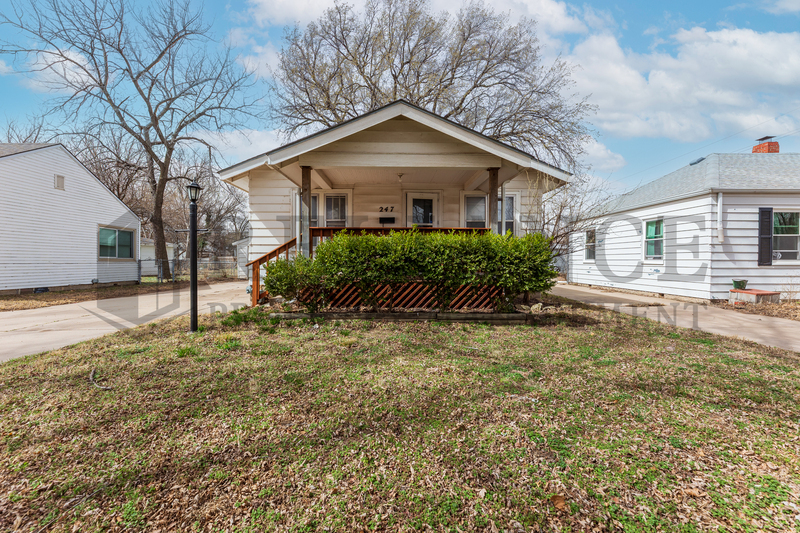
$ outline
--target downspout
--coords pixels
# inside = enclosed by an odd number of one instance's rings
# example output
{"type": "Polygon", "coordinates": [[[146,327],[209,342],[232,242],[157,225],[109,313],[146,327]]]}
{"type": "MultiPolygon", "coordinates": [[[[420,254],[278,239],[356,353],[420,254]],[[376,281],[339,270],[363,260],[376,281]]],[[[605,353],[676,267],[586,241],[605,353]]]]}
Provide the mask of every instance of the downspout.
{"type": "Polygon", "coordinates": [[[717,196],[717,235],[719,243],[724,243],[723,213],[723,193],[718,191],[717,196]]]}

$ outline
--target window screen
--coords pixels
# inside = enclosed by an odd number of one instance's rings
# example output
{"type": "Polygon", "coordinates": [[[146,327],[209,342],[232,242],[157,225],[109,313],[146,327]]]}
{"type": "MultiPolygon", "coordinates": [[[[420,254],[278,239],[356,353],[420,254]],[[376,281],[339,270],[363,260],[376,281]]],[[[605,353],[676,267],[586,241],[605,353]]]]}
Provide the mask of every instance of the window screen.
{"type": "Polygon", "coordinates": [[[660,219],[646,222],[645,251],[645,258],[654,260],[663,259],[663,219],[660,219]]]}
{"type": "Polygon", "coordinates": [[[116,240],[117,234],[116,230],[104,228],[100,228],[99,233],[99,257],[116,257],[116,247],[117,245],[116,240]]]}
{"type": "Polygon", "coordinates": [[[486,198],[483,196],[465,196],[465,219],[466,227],[471,228],[486,228],[486,198]]]}

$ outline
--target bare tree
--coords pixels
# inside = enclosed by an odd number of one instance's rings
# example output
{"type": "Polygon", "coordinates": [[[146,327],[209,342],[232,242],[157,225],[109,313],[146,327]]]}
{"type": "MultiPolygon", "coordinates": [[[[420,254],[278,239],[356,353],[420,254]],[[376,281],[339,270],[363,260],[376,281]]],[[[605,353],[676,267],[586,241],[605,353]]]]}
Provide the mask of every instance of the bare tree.
{"type": "Polygon", "coordinates": [[[282,123],[287,138],[337,124],[399,99],[403,99],[463,125],[532,153],[541,159],[573,169],[578,167],[578,159],[590,134],[584,118],[592,109],[585,99],[570,94],[572,67],[559,58],[544,66],[533,21],[524,19],[512,25],[507,14],[497,14],[477,0],[465,5],[453,19],[447,13],[432,14],[426,0],[369,0],[363,12],[357,12],[352,6],[338,2],[317,21],[302,29],[298,25],[288,30],[273,80],[273,116],[282,123]]]}
{"type": "Polygon", "coordinates": [[[525,176],[527,183],[527,197],[521,203],[527,207],[520,215],[523,231],[541,233],[551,239],[551,247],[554,257],[563,257],[574,251],[576,246],[584,246],[571,236],[593,229],[595,219],[608,213],[615,195],[608,191],[601,180],[583,171],[572,176],[571,181],[555,189],[548,181],[553,179],[540,172],[527,172],[525,176]],[[540,191],[549,191],[541,195],[540,191]]]}
{"type": "Polygon", "coordinates": [[[252,80],[250,74],[238,64],[228,48],[220,48],[211,38],[210,27],[204,23],[201,11],[193,9],[188,0],[162,0],[144,9],[134,5],[133,0],[22,0],[12,2],[12,8],[0,14],[0,23],[20,32],[21,38],[3,42],[0,52],[11,54],[43,83],[64,96],[54,98],[50,111],[65,118],[64,126],[76,133],[102,138],[107,129],[120,130],[140,147],[144,155],[144,178],[152,196],[152,210],[148,216],[153,229],[157,259],[168,260],[162,210],[167,185],[178,176],[173,168],[176,151],[204,145],[205,150],[213,149],[201,136],[205,130],[217,131],[240,126],[246,118],[258,113],[258,99],[248,95],[252,80]]]}
{"type": "Polygon", "coordinates": [[[2,142],[13,143],[43,143],[54,142],[56,136],[47,130],[43,117],[31,117],[27,122],[21,123],[14,119],[7,121],[4,130],[2,137],[2,142]]]}
{"type": "Polygon", "coordinates": [[[138,143],[123,132],[111,130],[107,130],[107,134],[102,137],[87,135],[70,137],[67,142],[68,147],[85,166],[113,193],[144,220],[148,221],[152,212],[152,196],[146,185],[147,156],[138,143]]]}

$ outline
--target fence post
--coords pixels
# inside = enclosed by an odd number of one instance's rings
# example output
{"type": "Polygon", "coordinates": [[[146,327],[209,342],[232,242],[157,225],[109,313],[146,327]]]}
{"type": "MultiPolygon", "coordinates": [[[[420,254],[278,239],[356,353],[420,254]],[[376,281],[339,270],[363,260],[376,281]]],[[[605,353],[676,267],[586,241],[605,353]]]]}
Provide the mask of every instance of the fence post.
{"type": "Polygon", "coordinates": [[[138,260],[137,261],[137,281],[140,285],[142,281],[142,260],[140,259],[138,260]]]}

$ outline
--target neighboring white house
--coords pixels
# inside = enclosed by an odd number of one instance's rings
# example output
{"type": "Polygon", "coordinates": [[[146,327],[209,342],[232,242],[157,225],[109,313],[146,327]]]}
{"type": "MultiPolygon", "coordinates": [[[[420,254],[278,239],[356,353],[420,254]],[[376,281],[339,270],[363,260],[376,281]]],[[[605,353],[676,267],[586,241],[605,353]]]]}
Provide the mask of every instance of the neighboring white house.
{"type": "MultiPolygon", "coordinates": [[[[155,245],[153,239],[145,238],[144,237],[140,239],[140,250],[141,276],[158,276],[158,267],[156,262],[155,245]]],[[[172,268],[175,250],[175,243],[166,243],[167,249],[167,253],[170,263],[170,269],[172,268]]]]}
{"type": "Polygon", "coordinates": [[[619,288],[705,299],[726,299],[733,279],[747,279],[747,288],[784,292],[784,297],[799,297],[791,294],[800,287],[800,154],[779,154],[776,141],[757,145],[751,154],[712,154],[622,196],[605,217],[598,219],[594,228],[574,237],[569,263],[568,282],[619,288]]]}
{"type": "Polygon", "coordinates": [[[249,260],[255,260],[297,236],[301,249],[307,246],[310,233],[305,228],[345,227],[357,229],[376,227],[493,228],[496,232],[502,226],[516,234],[524,233],[526,222],[538,212],[542,194],[563,184],[570,179],[570,174],[540,161],[533,156],[403,101],[397,101],[379,109],[222,170],[220,177],[249,194],[250,228],[249,260]],[[309,204],[301,225],[301,200],[309,204]],[[307,201],[301,198],[305,186],[307,201]]]}
{"type": "Polygon", "coordinates": [[[250,236],[233,242],[232,245],[236,247],[236,254],[237,276],[240,279],[250,279],[250,270],[246,266],[249,261],[249,256],[250,236]]]}
{"type": "Polygon", "coordinates": [[[140,225],[140,219],[60,144],[0,144],[0,291],[90,285],[94,283],[137,282],[137,265],[140,225]]]}

